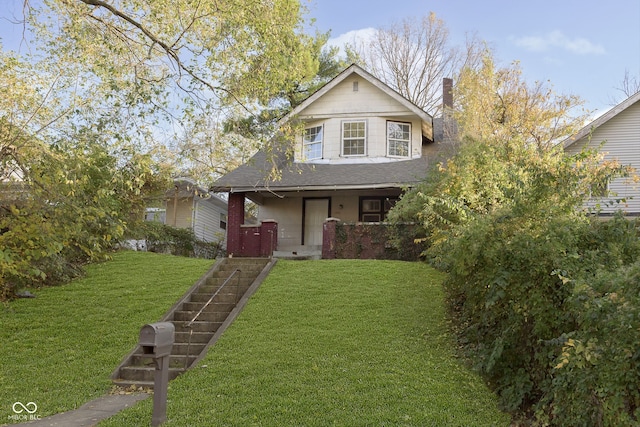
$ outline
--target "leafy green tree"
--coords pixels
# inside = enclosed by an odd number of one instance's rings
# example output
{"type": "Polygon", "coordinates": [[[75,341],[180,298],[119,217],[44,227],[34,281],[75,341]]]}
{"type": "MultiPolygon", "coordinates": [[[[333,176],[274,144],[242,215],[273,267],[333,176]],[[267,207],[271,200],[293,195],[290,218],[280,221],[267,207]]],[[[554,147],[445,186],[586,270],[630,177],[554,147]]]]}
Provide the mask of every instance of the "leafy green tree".
{"type": "MultiPolygon", "coordinates": [[[[14,116],[10,122],[39,134],[64,132],[70,136],[76,127],[93,127],[100,130],[105,142],[134,144],[140,147],[164,146],[187,153],[194,151],[181,146],[191,137],[217,133],[222,122],[240,114],[255,118],[277,94],[296,92],[297,82],[305,82],[317,74],[319,64],[314,52],[327,40],[324,36],[315,39],[304,33],[304,9],[297,0],[280,0],[273,2],[236,1],[194,2],[186,0],[156,1],[131,0],[114,3],[98,0],[54,0],[49,2],[25,3],[26,61],[36,72],[28,77],[16,69],[16,76],[45,97],[29,106],[8,105],[3,111],[14,116]],[[45,109],[52,113],[43,116],[45,109]]],[[[205,147],[216,154],[213,158],[218,169],[235,154],[250,151],[240,146],[238,137],[226,142],[224,138],[205,147]]],[[[176,153],[165,152],[171,162],[176,162],[176,153]]]]}
{"type": "Polygon", "coordinates": [[[196,118],[177,143],[178,160],[184,175],[192,176],[204,184],[209,184],[248,160],[258,149],[262,148],[269,152],[274,147],[264,147],[263,141],[270,140],[274,133],[277,121],[343,70],[348,64],[338,57],[338,49],[334,47],[326,47],[328,33],[316,35],[311,48],[312,59],[319,65],[316,74],[302,76],[301,80],[295,80],[270,98],[267,103],[256,106],[256,112],[249,114],[242,107],[220,113],[213,112],[196,118]]]}
{"type": "Polygon", "coordinates": [[[471,224],[479,217],[506,210],[516,210],[520,213],[543,210],[549,214],[565,214],[580,210],[580,205],[589,197],[592,187],[598,183],[619,175],[629,175],[632,171],[615,161],[605,161],[602,153],[586,150],[573,157],[568,157],[560,150],[538,151],[537,146],[514,141],[510,144],[488,143],[470,140],[463,144],[454,156],[436,165],[423,183],[406,192],[387,217],[392,223],[417,222],[420,226],[416,238],[426,242],[428,246],[438,246],[454,236],[461,229],[471,224]]]}
{"type": "Polygon", "coordinates": [[[159,1],[142,1],[132,0],[114,3],[98,0],[55,0],[39,6],[28,4],[27,22],[37,29],[37,33],[47,45],[48,54],[72,63],[82,65],[84,71],[103,81],[104,85],[116,85],[118,89],[135,89],[127,84],[135,85],[140,94],[154,95],[153,91],[166,85],[183,89],[191,94],[238,102],[269,99],[273,94],[289,86],[296,76],[313,75],[316,67],[307,49],[311,41],[302,31],[303,20],[301,6],[297,0],[283,0],[268,2],[239,1],[195,2],[185,0],[159,1]]]}
{"type": "Polygon", "coordinates": [[[115,3],[99,0],[56,0],[25,4],[26,56],[0,51],[0,87],[4,90],[0,102],[0,159],[3,193],[12,196],[2,200],[0,223],[0,287],[4,296],[10,295],[18,286],[57,282],[70,272],[65,266],[100,258],[138,217],[146,197],[164,186],[175,158],[166,148],[180,138],[204,133],[207,122],[200,117],[214,113],[219,116],[229,115],[228,109],[241,109],[253,115],[259,106],[296,82],[316,74],[318,65],[310,53],[313,40],[303,33],[303,9],[297,0],[192,2],[188,0],[129,0],[115,3]]]}
{"type": "Polygon", "coordinates": [[[104,259],[129,226],[142,218],[146,196],[164,189],[168,184],[168,174],[160,169],[150,154],[137,153],[132,147],[125,153],[112,154],[98,136],[87,130],[81,133],[70,143],[63,139],[52,147],[33,137],[21,137],[21,144],[2,156],[3,163],[12,165],[13,177],[2,182],[3,190],[12,197],[6,198],[0,207],[0,293],[3,299],[11,296],[19,287],[61,283],[79,274],[84,263],[104,259]]]}
{"type": "Polygon", "coordinates": [[[452,156],[441,159],[424,183],[406,193],[388,217],[395,222],[418,221],[424,226],[416,238],[438,242],[446,238],[448,231],[481,215],[493,213],[497,209],[513,207],[516,201],[529,198],[554,200],[565,211],[577,206],[589,194],[591,187],[610,174],[623,172],[615,162],[602,163],[602,156],[594,152],[582,153],[576,160],[580,166],[573,170],[559,167],[565,163],[564,154],[556,144],[579,128],[585,118],[584,114],[574,115],[583,102],[577,97],[569,95],[555,95],[550,88],[541,83],[529,84],[523,80],[521,70],[517,64],[497,69],[491,50],[484,50],[480,66],[469,63],[461,70],[458,83],[453,89],[454,107],[444,119],[455,121],[457,135],[450,135],[450,147],[442,151],[452,156]],[[546,187],[534,180],[539,174],[560,179],[569,179],[572,185],[562,186],[552,181],[545,183],[546,187]],[[561,177],[557,175],[561,170],[570,176],[561,177]]]}
{"type": "Polygon", "coordinates": [[[584,101],[575,95],[556,94],[550,84],[541,82],[527,83],[522,76],[522,71],[517,62],[507,67],[497,67],[491,51],[485,49],[480,67],[463,67],[453,92],[454,102],[454,117],[458,125],[461,142],[466,138],[504,145],[525,144],[534,145],[540,153],[551,150],[555,145],[581,128],[588,116],[588,112],[581,110],[584,101]]]}
{"type": "Polygon", "coordinates": [[[326,44],[329,38],[329,33],[320,33],[315,36],[311,49],[311,54],[314,62],[318,64],[315,74],[306,75],[297,80],[293,80],[290,84],[277,93],[264,105],[259,114],[233,118],[225,123],[224,131],[238,133],[249,138],[254,138],[272,134],[273,126],[281,118],[333,78],[349,65],[345,60],[338,56],[339,51],[338,47],[327,47],[326,44]]]}

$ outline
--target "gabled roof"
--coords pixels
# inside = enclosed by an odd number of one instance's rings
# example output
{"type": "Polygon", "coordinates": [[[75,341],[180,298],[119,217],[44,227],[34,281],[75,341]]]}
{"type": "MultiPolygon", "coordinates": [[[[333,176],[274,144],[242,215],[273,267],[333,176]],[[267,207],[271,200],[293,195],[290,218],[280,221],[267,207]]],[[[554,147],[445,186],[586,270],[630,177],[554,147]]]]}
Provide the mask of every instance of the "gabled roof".
{"type": "Polygon", "coordinates": [[[612,108],[604,114],[584,127],[574,135],[568,138],[563,141],[563,147],[566,148],[570,146],[575,142],[580,140],[599,127],[615,117],[640,100],[640,92],[638,92],[628,98],[612,108]]]}
{"type": "Polygon", "coordinates": [[[174,178],[174,187],[165,191],[165,198],[170,201],[176,197],[180,199],[188,199],[192,197],[197,198],[197,200],[206,200],[211,203],[215,204],[225,209],[227,208],[228,202],[216,195],[210,193],[207,189],[200,186],[193,180],[190,178],[184,177],[174,178]]]}
{"type": "MultiPolygon", "coordinates": [[[[210,190],[214,192],[234,192],[324,190],[370,189],[379,188],[402,188],[418,183],[427,176],[427,162],[425,158],[384,162],[338,163],[331,164],[321,163],[296,163],[284,153],[287,143],[274,138],[274,154],[268,154],[262,150],[246,163],[216,181],[210,190]],[[275,167],[281,175],[278,179],[269,179],[269,172],[275,167]]],[[[298,116],[304,116],[305,109],[349,77],[356,74],[393,99],[421,120],[423,124],[421,131],[433,141],[433,120],[430,115],[381,81],[357,65],[352,64],[306,99],[277,123],[281,126],[293,120],[298,116]]]]}
{"type": "Polygon", "coordinates": [[[352,75],[356,74],[367,81],[402,105],[421,119],[423,123],[423,133],[433,141],[433,117],[386,84],[356,64],[352,64],[323,86],[307,98],[279,121],[277,125],[281,126],[305,110],[306,108],[346,79],[352,75]]]}
{"type": "Polygon", "coordinates": [[[251,160],[218,180],[210,190],[216,192],[290,191],[313,190],[335,190],[358,189],[387,188],[403,188],[420,182],[426,177],[428,166],[425,158],[383,163],[327,164],[293,163],[282,153],[273,155],[272,160],[263,152],[258,152],[251,160]],[[267,179],[266,176],[274,165],[280,170],[281,176],[277,179],[267,179]]]}

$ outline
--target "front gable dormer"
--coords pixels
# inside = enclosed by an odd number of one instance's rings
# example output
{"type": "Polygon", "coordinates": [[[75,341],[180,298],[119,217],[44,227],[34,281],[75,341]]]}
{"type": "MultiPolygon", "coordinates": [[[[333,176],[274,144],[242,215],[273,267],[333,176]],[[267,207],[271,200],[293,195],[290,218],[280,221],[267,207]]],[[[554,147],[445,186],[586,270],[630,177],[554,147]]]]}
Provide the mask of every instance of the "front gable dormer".
{"type": "Polygon", "coordinates": [[[421,157],[423,140],[433,140],[432,117],[410,102],[376,78],[356,65],[352,65],[302,103],[283,119],[282,123],[294,120],[300,124],[300,131],[296,138],[295,160],[299,162],[316,163],[379,163],[413,159],[421,157]]]}

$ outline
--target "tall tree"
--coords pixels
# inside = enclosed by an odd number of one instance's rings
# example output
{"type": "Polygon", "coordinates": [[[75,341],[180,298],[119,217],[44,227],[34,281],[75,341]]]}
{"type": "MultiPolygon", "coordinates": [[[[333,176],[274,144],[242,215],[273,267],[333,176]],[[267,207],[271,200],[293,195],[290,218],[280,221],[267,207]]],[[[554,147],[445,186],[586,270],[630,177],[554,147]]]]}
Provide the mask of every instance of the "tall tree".
{"type": "Polygon", "coordinates": [[[264,103],[296,81],[316,75],[318,64],[311,54],[313,39],[303,33],[303,10],[297,0],[280,0],[269,2],[257,2],[249,0],[192,1],[188,0],[126,0],[118,1],[88,0],[52,0],[34,5],[25,1],[25,20],[34,37],[30,42],[34,53],[29,59],[51,74],[59,76],[59,85],[64,84],[64,98],[74,115],[73,121],[99,122],[115,138],[129,137],[168,140],[180,135],[184,126],[193,127],[191,120],[201,114],[209,114],[213,109],[240,108],[251,114],[256,112],[256,103],[264,103]]]}
{"type": "Polygon", "coordinates": [[[157,148],[188,135],[198,135],[207,124],[202,115],[213,113],[223,115],[228,107],[252,113],[284,88],[317,72],[318,63],[310,53],[312,38],[303,34],[303,10],[297,0],[258,1],[246,0],[193,1],[189,0],[54,0],[34,3],[24,0],[29,55],[25,58],[0,51],[0,160],[2,179],[0,191],[13,197],[0,199],[0,298],[14,290],[16,285],[50,281],[60,265],[76,258],[83,260],[101,257],[120,236],[143,205],[145,194],[162,187],[168,168],[157,148]]]}
{"type": "Polygon", "coordinates": [[[567,159],[562,150],[553,149],[558,143],[578,130],[586,118],[586,113],[575,114],[582,104],[582,99],[571,95],[556,95],[547,85],[537,82],[531,85],[524,81],[520,67],[517,63],[501,68],[496,67],[491,50],[485,50],[481,67],[463,67],[453,92],[454,106],[452,113],[456,123],[457,143],[451,151],[451,157],[436,165],[423,184],[407,192],[389,215],[390,222],[414,221],[423,226],[416,237],[441,242],[449,238],[449,230],[469,223],[481,216],[491,214],[501,209],[511,209],[517,201],[519,208],[529,206],[534,207],[541,201],[555,204],[559,210],[567,211],[579,205],[589,193],[592,187],[612,176],[629,174],[629,170],[613,162],[602,162],[602,155],[594,152],[585,152],[573,159],[567,159]],[[554,184],[555,179],[567,185],[554,184]]]}
{"type": "Polygon", "coordinates": [[[437,115],[441,109],[442,78],[455,76],[463,66],[473,67],[479,61],[482,44],[476,37],[469,37],[464,47],[454,46],[449,37],[449,31],[444,21],[431,12],[429,15],[418,18],[408,18],[385,27],[377,29],[370,40],[349,46],[351,52],[356,54],[372,74],[396,90],[419,107],[433,115],[437,115]]]}
{"type": "Polygon", "coordinates": [[[259,137],[265,133],[269,134],[273,125],[280,119],[349,65],[346,61],[338,56],[339,50],[336,46],[327,48],[326,44],[329,38],[329,33],[320,33],[315,36],[311,49],[312,58],[318,65],[316,74],[302,76],[298,79],[292,80],[288,86],[283,86],[282,90],[274,94],[262,108],[257,115],[247,115],[240,111],[240,117],[233,117],[225,123],[225,131],[230,132],[236,132],[246,137],[259,137]]]}
{"type": "Polygon", "coordinates": [[[497,67],[491,51],[485,50],[481,67],[463,67],[454,91],[455,115],[459,128],[461,139],[468,138],[506,145],[516,143],[531,144],[541,152],[547,151],[560,141],[574,133],[581,128],[589,113],[581,109],[584,101],[575,95],[556,94],[549,83],[539,82],[530,85],[522,78],[522,71],[517,61],[508,67],[497,67]]]}
{"type": "Polygon", "coordinates": [[[338,56],[338,48],[325,46],[330,33],[316,34],[313,42],[311,52],[313,60],[319,65],[316,75],[302,76],[300,80],[292,80],[290,84],[272,96],[266,104],[256,105],[256,113],[247,114],[246,110],[237,107],[234,111],[227,111],[223,114],[214,113],[202,115],[197,119],[205,123],[196,123],[188,129],[177,144],[177,160],[184,174],[192,177],[204,184],[208,184],[243,163],[259,149],[264,148],[268,153],[272,152],[270,148],[262,146],[260,142],[271,137],[279,120],[296,106],[343,70],[348,64],[338,56]]]}

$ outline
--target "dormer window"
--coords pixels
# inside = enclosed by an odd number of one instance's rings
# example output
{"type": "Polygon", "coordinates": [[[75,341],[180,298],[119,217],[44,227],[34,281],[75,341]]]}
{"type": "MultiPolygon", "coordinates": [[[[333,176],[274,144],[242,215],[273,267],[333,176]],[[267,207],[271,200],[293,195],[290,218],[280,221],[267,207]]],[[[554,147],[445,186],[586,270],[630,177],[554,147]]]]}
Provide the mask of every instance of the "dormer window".
{"type": "Polygon", "coordinates": [[[317,126],[308,128],[304,129],[303,142],[303,148],[304,156],[305,160],[321,159],[322,157],[323,126],[317,126]]]}
{"type": "Polygon", "coordinates": [[[364,156],[366,153],[366,121],[344,121],[342,124],[342,156],[364,156]]]}
{"type": "Polygon", "coordinates": [[[410,152],[411,132],[411,123],[406,123],[387,121],[387,138],[388,156],[397,157],[408,157],[410,152]]]}

